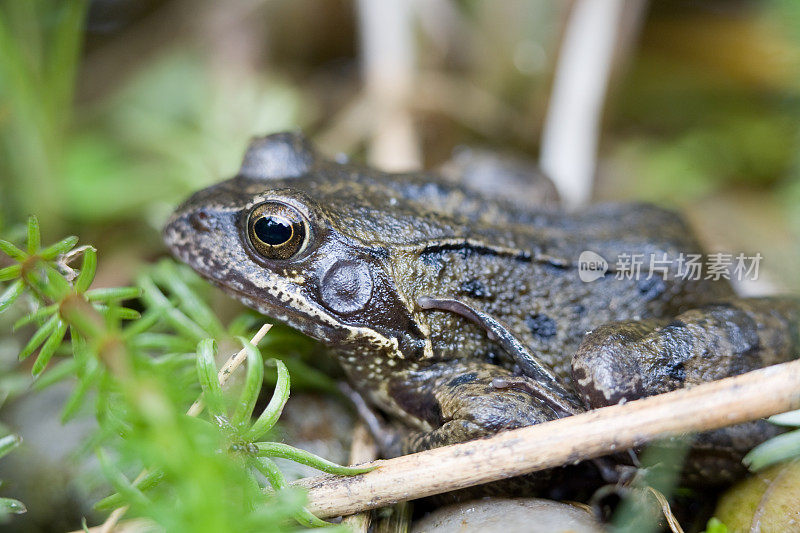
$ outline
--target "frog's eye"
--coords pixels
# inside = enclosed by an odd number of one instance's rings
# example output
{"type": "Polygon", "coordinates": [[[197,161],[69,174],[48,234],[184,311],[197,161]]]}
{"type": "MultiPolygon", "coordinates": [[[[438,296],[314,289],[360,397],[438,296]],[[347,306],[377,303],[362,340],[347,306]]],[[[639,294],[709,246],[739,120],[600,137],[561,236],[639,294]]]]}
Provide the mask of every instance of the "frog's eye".
{"type": "Polygon", "coordinates": [[[267,259],[280,260],[290,259],[302,250],[306,242],[307,230],[307,223],[303,216],[294,208],[285,204],[277,202],[266,202],[255,207],[248,216],[247,229],[248,239],[256,251],[267,259]]]}

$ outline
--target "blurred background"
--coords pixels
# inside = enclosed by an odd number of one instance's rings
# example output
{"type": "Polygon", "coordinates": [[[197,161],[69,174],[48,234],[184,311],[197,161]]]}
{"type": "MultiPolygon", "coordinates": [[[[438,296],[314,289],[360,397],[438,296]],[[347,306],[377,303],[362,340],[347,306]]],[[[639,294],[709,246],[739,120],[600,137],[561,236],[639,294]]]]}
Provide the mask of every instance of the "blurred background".
{"type": "Polygon", "coordinates": [[[9,227],[36,212],[48,236],[76,233],[101,247],[109,283],[123,283],[137,264],[164,252],[157,231],[171,208],[188,193],[234,173],[250,136],[300,127],[328,154],[344,153],[390,170],[439,165],[461,144],[484,146],[541,159],[570,205],[578,205],[590,195],[597,200],[647,200],[682,209],[710,248],[763,253],[764,290],[796,289],[800,283],[796,265],[800,212],[794,208],[800,198],[800,5],[790,0],[612,1],[488,0],[328,0],[97,0],[91,1],[5,0],[0,5],[0,224],[9,227]]]}
{"type": "MultiPolygon", "coordinates": [[[[249,137],[299,127],[328,155],[341,154],[391,171],[439,166],[461,145],[486,147],[539,160],[558,185],[568,207],[575,210],[588,201],[648,200],[685,213],[709,251],[762,253],[760,282],[743,290],[758,294],[799,291],[800,209],[800,3],[792,0],[572,0],[226,0],[0,0],[0,233],[11,235],[30,213],[40,216],[46,243],[73,233],[100,249],[99,286],[125,285],[142,266],[165,254],[159,228],[176,204],[193,191],[235,174],[249,137]]],[[[14,362],[19,341],[0,339],[0,356],[14,362]]],[[[41,441],[51,440],[58,417],[40,431],[41,441]]]]}

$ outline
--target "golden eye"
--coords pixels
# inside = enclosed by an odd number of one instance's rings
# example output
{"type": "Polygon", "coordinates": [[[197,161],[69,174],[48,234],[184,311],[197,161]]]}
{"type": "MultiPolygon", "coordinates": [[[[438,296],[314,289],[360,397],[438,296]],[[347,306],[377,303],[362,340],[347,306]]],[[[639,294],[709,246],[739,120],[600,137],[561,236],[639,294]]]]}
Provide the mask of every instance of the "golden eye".
{"type": "Polygon", "coordinates": [[[247,227],[248,238],[253,247],[258,253],[266,258],[276,260],[286,260],[298,254],[304,247],[307,235],[307,223],[301,214],[294,208],[280,202],[267,202],[254,207],[248,218],[247,227]]]}

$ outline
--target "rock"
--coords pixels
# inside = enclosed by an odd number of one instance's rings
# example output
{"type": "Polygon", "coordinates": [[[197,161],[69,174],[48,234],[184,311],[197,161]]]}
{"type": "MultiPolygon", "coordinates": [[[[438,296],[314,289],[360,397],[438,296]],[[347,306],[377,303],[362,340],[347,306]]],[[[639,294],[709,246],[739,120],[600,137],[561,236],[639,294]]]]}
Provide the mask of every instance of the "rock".
{"type": "Polygon", "coordinates": [[[601,533],[605,531],[589,512],[576,506],[549,500],[530,498],[485,498],[447,506],[440,508],[412,524],[411,533],[457,533],[477,531],[484,533],[601,533]]]}

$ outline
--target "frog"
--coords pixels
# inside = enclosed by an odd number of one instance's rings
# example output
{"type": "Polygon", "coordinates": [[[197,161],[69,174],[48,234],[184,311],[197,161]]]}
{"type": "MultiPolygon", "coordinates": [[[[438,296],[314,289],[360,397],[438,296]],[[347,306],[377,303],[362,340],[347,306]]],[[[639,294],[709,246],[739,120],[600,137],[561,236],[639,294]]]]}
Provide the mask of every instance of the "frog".
{"type": "MultiPolygon", "coordinates": [[[[281,132],[252,140],[236,176],[196,192],[175,210],[162,232],[172,254],[244,304],[321,342],[340,364],[349,383],[366,412],[379,413],[393,424],[372,423],[386,457],[457,443],[735,375],[796,358],[798,306],[795,297],[740,298],[723,276],[679,276],[680,257],[704,252],[685,221],[673,211],[642,203],[601,203],[570,211],[559,206],[552,182],[534,167],[479,152],[463,152],[439,171],[388,173],[342,159],[324,157],[300,132],[281,132]],[[626,276],[614,258],[637,256],[658,258],[663,276],[626,276]],[[581,278],[581,254],[589,252],[606,264],[591,280],[581,278]]],[[[703,434],[694,440],[686,467],[711,484],[739,476],[744,452],[778,431],[761,420],[703,434]]]]}

